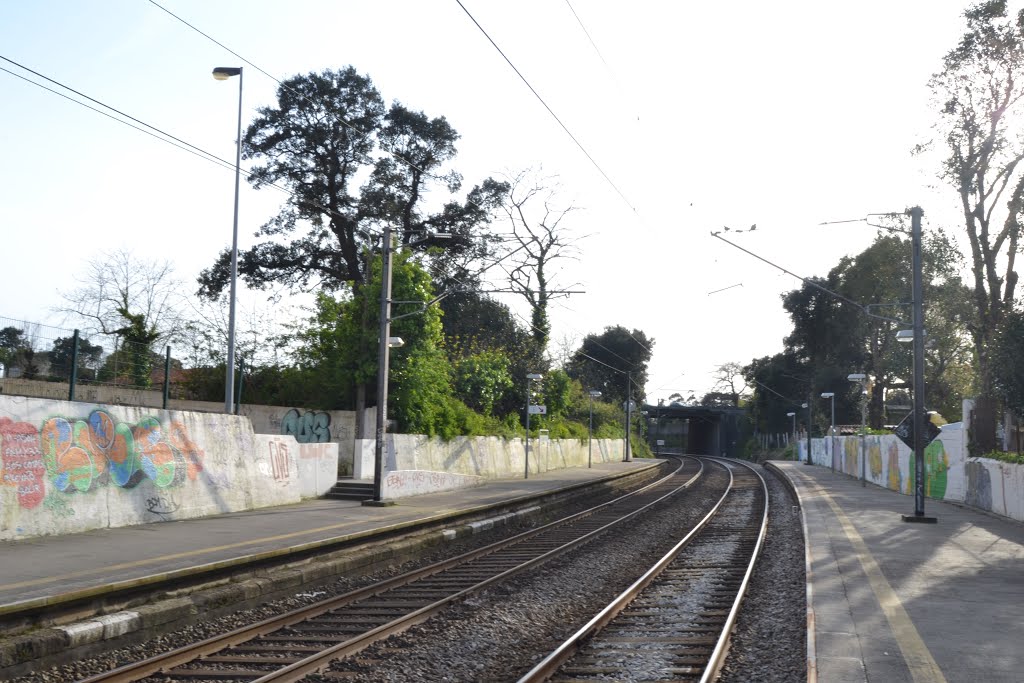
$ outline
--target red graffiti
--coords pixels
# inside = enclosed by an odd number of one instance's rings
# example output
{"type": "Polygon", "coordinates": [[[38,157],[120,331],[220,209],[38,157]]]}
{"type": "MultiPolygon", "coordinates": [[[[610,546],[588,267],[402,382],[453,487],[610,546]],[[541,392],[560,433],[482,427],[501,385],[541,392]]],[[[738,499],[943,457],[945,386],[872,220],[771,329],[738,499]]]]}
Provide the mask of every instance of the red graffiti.
{"type": "Polygon", "coordinates": [[[39,445],[38,433],[34,425],[24,422],[14,422],[8,418],[0,418],[0,484],[15,488],[19,504],[23,508],[30,509],[39,505],[45,496],[45,486],[44,482],[45,468],[42,451],[39,445]]]}

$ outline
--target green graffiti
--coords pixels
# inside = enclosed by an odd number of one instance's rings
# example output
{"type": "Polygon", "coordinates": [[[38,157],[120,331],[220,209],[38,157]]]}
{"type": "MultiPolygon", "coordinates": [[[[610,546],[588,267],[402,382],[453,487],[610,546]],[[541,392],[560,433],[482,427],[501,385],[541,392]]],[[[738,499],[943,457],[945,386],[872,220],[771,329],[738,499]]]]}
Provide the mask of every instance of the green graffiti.
{"type": "MultiPolygon", "coordinates": [[[[950,468],[948,456],[941,441],[936,439],[926,447],[924,453],[925,475],[925,496],[941,499],[945,497],[948,480],[947,473],[950,468]]],[[[909,464],[910,474],[909,479],[912,481],[916,475],[915,454],[911,451],[909,464]]]]}
{"type": "Polygon", "coordinates": [[[68,504],[64,498],[58,498],[52,493],[46,496],[43,500],[44,507],[50,511],[54,515],[58,517],[70,517],[75,515],[74,509],[68,504]]]}

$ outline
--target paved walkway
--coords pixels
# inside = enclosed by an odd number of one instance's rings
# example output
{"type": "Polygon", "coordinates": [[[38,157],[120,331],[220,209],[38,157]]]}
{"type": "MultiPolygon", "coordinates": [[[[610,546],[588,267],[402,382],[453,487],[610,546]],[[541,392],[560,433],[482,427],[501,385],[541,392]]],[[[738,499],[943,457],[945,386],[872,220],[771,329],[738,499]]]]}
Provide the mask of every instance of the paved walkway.
{"type": "Polygon", "coordinates": [[[870,484],[863,488],[859,481],[822,467],[790,462],[774,462],[797,487],[808,529],[817,680],[823,683],[863,682],[880,683],[1021,683],[1024,673],[1024,525],[951,504],[926,499],[925,515],[938,518],[936,524],[905,523],[900,515],[913,515],[915,499],[870,484]]]}
{"type": "Polygon", "coordinates": [[[298,504],[196,519],[92,531],[84,533],[0,542],[0,614],[30,605],[101,594],[114,588],[153,582],[161,578],[194,572],[198,566],[242,564],[256,557],[284,553],[291,549],[317,547],[430,520],[459,516],[466,512],[626,473],[654,465],[656,460],[636,460],[630,462],[595,463],[593,468],[574,468],[551,471],[524,479],[493,480],[480,487],[403,499],[392,507],[366,507],[355,501],[313,500],[298,504]]]}

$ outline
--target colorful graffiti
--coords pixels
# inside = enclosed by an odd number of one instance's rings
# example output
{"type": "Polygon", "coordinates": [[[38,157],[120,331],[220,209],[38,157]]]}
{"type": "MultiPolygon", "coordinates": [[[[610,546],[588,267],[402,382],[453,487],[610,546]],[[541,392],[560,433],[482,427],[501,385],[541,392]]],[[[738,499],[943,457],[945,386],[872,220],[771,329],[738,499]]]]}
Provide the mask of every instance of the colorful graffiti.
{"type": "Polygon", "coordinates": [[[37,507],[45,497],[45,478],[46,469],[35,426],[26,422],[15,422],[7,418],[0,418],[0,485],[15,488],[20,508],[31,509],[37,507]]]}
{"type": "Polygon", "coordinates": [[[44,421],[39,431],[39,441],[47,474],[55,489],[65,493],[86,492],[110,482],[121,488],[132,488],[146,478],[159,488],[175,487],[186,480],[195,480],[203,469],[204,452],[193,443],[185,426],[177,421],[164,427],[155,417],[145,417],[136,424],[118,422],[105,410],[95,410],[84,420],[74,420],[63,417],[53,417],[44,421]]]}
{"type": "Polygon", "coordinates": [[[329,414],[325,412],[308,411],[302,415],[295,409],[291,409],[283,416],[281,424],[281,435],[292,435],[300,443],[324,443],[330,441],[331,436],[329,429],[331,418],[329,414]]]}
{"type": "Polygon", "coordinates": [[[867,457],[868,461],[868,468],[872,479],[876,481],[881,480],[883,467],[882,466],[881,444],[877,437],[870,440],[867,445],[868,453],[867,457]]]}
{"type": "MultiPolygon", "coordinates": [[[[949,459],[941,440],[936,439],[926,446],[924,453],[925,475],[925,496],[944,499],[948,482],[947,473],[950,468],[949,459]]],[[[916,473],[915,460],[915,454],[911,450],[909,462],[909,472],[907,489],[906,493],[913,494],[913,484],[916,473]]]]}
{"type": "MultiPolygon", "coordinates": [[[[269,445],[270,472],[262,472],[265,474],[270,474],[274,480],[280,483],[286,483],[290,478],[290,465],[289,450],[286,443],[271,441],[269,445]]],[[[265,468],[261,467],[261,471],[265,468]]]]}
{"type": "MultiPolygon", "coordinates": [[[[888,479],[887,484],[888,488],[897,491],[903,491],[903,484],[902,473],[899,466],[899,449],[895,439],[889,442],[887,453],[887,459],[888,479]]],[[[907,493],[909,493],[910,482],[908,477],[908,489],[907,493]]]]}

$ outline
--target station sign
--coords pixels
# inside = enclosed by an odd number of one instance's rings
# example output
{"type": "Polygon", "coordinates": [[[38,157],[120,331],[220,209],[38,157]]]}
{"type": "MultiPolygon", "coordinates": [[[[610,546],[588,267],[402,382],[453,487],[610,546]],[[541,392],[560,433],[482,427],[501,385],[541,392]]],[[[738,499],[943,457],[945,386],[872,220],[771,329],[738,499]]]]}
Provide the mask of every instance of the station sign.
{"type": "MultiPolygon", "coordinates": [[[[912,450],[914,450],[914,428],[913,411],[910,412],[896,427],[892,432],[912,450]]],[[[927,412],[923,417],[925,431],[924,446],[928,446],[942,431],[929,419],[927,412]]]]}
{"type": "Polygon", "coordinates": [[[546,415],[546,405],[530,405],[528,409],[530,415],[546,415]]]}

